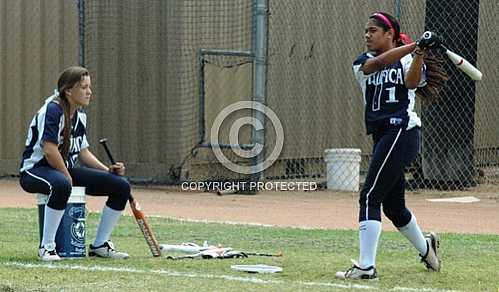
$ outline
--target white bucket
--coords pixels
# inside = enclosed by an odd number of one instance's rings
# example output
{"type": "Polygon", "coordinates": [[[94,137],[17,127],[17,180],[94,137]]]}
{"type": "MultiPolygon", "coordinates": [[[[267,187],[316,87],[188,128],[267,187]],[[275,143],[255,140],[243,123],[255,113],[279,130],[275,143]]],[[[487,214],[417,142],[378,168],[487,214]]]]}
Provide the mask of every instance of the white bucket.
{"type": "Polygon", "coordinates": [[[360,164],[361,158],[361,149],[343,148],[338,149],[326,149],[324,152],[324,158],[327,165],[327,188],[331,190],[344,191],[350,191],[355,192],[359,191],[360,164]]]}
{"type": "MultiPolygon", "coordinates": [[[[64,258],[80,258],[86,256],[85,247],[85,187],[73,187],[72,192],[68,200],[66,209],[57,231],[55,240],[56,244],[56,249],[59,255],[64,258]]],[[[44,210],[50,196],[43,194],[37,194],[37,201],[39,213],[39,227],[40,241],[42,240],[43,234],[44,210]]]]}

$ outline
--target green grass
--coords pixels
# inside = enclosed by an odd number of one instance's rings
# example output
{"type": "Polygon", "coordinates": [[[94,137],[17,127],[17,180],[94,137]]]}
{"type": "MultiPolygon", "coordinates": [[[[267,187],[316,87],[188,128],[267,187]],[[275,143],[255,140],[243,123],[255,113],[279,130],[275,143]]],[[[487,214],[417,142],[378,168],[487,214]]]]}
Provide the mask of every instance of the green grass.
{"type": "MultiPolygon", "coordinates": [[[[397,287],[414,289],[398,291],[435,291],[448,290],[471,291],[499,291],[499,236],[481,235],[441,234],[443,266],[441,273],[427,273],[418,259],[417,252],[400,234],[393,232],[383,232],[378,251],[377,264],[381,279],[378,283],[360,282],[347,282],[333,279],[335,271],[349,267],[351,258],[357,258],[358,251],[357,231],[309,230],[216,224],[191,223],[159,218],[149,219],[160,242],[173,244],[187,241],[201,243],[204,239],[214,244],[219,243],[242,251],[273,252],[281,250],[285,256],[281,258],[251,257],[246,259],[202,260],[191,260],[171,261],[164,258],[152,258],[132,217],[122,217],[112,237],[118,248],[128,252],[132,258],[125,260],[87,259],[67,260],[53,264],[43,263],[37,259],[38,221],[37,209],[0,209],[0,291],[86,291],[91,290],[140,291],[329,291],[334,290],[347,291],[370,291],[353,285],[368,286],[379,291],[397,291],[397,287]],[[248,274],[230,270],[230,264],[254,264],[258,263],[281,266],[285,270],[278,274],[248,274]],[[261,280],[261,283],[248,282],[253,279],[261,280]],[[98,268],[105,269],[100,271],[91,270],[98,268]],[[417,290],[424,288],[431,290],[417,290]]],[[[87,244],[93,239],[99,215],[92,212],[87,220],[87,244]]]]}

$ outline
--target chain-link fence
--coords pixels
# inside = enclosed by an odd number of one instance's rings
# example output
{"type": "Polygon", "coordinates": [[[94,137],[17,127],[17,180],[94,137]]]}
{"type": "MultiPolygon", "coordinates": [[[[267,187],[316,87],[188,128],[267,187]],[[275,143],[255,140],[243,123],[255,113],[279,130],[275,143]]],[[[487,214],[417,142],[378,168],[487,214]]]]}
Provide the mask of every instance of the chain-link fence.
{"type": "MultiPolygon", "coordinates": [[[[372,141],[365,134],[362,96],[352,74],[351,63],[364,50],[363,33],[368,18],[374,11],[383,11],[393,14],[400,20],[402,30],[415,39],[425,30],[434,30],[442,35],[447,46],[481,68],[485,77],[478,84],[467,77],[448,61],[444,65],[450,77],[439,101],[434,103],[417,103],[417,111],[423,122],[423,152],[406,173],[412,187],[459,188],[492,181],[499,165],[499,137],[494,131],[499,126],[497,92],[492,76],[497,75],[497,21],[498,3],[494,1],[377,1],[328,1],[268,0],[266,103],[276,114],[283,127],[284,144],[279,156],[264,173],[263,180],[300,180],[327,181],[324,150],[340,148],[361,149],[360,173],[365,175],[371,153],[372,141]]],[[[97,115],[91,115],[100,128],[98,132],[120,141],[120,153],[131,165],[134,176],[168,178],[175,180],[246,180],[248,176],[223,166],[213,149],[221,145],[253,146],[255,129],[247,125],[238,128],[237,141],[229,140],[236,121],[245,116],[254,116],[254,111],[246,109],[227,117],[220,126],[218,145],[212,145],[211,131],[218,115],[235,102],[254,99],[255,60],[254,52],[256,7],[253,1],[99,1],[85,0],[85,37],[84,41],[86,64],[95,75],[96,94],[107,98],[97,99],[97,115]],[[125,118],[118,112],[127,112],[125,118]]],[[[280,138],[274,124],[267,119],[265,126],[265,152],[267,157],[280,138]]],[[[221,153],[230,161],[242,167],[250,166],[255,160],[243,158],[234,148],[221,147],[221,153]]],[[[347,181],[358,179],[346,170],[344,175],[335,176],[347,181]]]]}
{"type": "MultiPolygon", "coordinates": [[[[199,113],[210,115],[222,105],[230,103],[232,98],[249,98],[250,87],[245,89],[236,65],[244,66],[247,62],[240,62],[229,57],[206,56],[205,73],[203,77],[209,87],[205,102],[200,105],[199,84],[200,80],[199,51],[203,49],[234,50],[252,50],[252,2],[244,0],[208,1],[150,1],[120,0],[112,1],[80,0],[79,11],[83,10],[84,40],[81,45],[84,49],[85,64],[93,74],[95,99],[89,109],[91,134],[93,142],[100,136],[107,136],[118,157],[128,163],[131,177],[150,180],[173,181],[207,176],[212,173],[209,168],[211,156],[205,159],[202,148],[196,151],[198,159],[192,159],[193,149],[200,141],[200,121],[206,118],[199,113]],[[222,83],[221,90],[212,95],[212,79],[224,79],[219,73],[225,76],[238,76],[222,83]],[[228,82],[237,82],[232,92],[228,82]]],[[[102,154],[102,149],[95,150],[102,154]]]]}
{"type": "Polygon", "coordinates": [[[420,111],[423,123],[423,148],[422,155],[414,166],[415,181],[419,187],[458,188],[470,186],[493,178],[497,172],[499,138],[497,134],[498,116],[495,112],[499,105],[496,94],[497,85],[493,80],[497,73],[497,51],[494,47],[498,40],[497,23],[496,15],[499,10],[498,1],[421,1],[398,1],[401,23],[410,22],[418,18],[424,21],[424,29],[438,32],[442,36],[447,47],[458,53],[473,64],[477,64],[485,75],[484,81],[474,82],[448,60],[444,67],[450,78],[438,102],[422,105],[420,111]],[[424,12],[421,16],[417,11],[424,12]]]}
{"type": "MultiPolygon", "coordinates": [[[[492,182],[497,175],[499,138],[497,134],[499,101],[496,96],[497,86],[493,76],[497,76],[497,50],[498,36],[496,15],[499,11],[499,4],[495,1],[319,1],[312,2],[271,0],[270,5],[269,28],[269,66],[267,100],[269,105],[276,110],[285,127],[285,145],[279,161],[265,174],[268,179],[281,179],[306,178],[324,181],[326,177],[326,168],[323,157],[325,148],[357,148],[362,150],[361,173],[366,173],[371,151],[371,141],[364,135],[362,98],[351,71],[351,63],[363,50],[363,32],[368,18],[374,11],[384,11],[394,15],[400,20],[402,30],[415,39],[425,30],[433,30],[442,35],[447,46],[480,68],[484,74],[484,80],[475,82],[458,70],[450,61],[446,61],[445,68],[450,78],[438,103],[417,103],[417,111],[423,122],[423,145],[421,154],[413,165],[408,169],[407,178],[411,186],[421,188],[461,188],[475,185],[479,182],[492,182]]],[[[345,175],[344,180],[355,179],[349,175],[345,175]]]]}
{"type": "MultiPolygon", "coordinates": [[[[73,20],[69,21],[75,28],[61,35],[59,43],[80,41],[80,51],[74,49],[74,55],[92,71],[95,98],[88,109],[90,141],[106,136],[119,159],[127,162],[131,177],[174,182],[185,180],[246,180],[248,175],[224,167],[214,150],[221,147],[206,147],[213,141],[211,133],[219,115],[234,103],[254,100],[256,95],[254,80],[259,74],[256,65],[264,63],[266,76],[265,103],[281,123],[283,132],[268,116],[263,124],[265,156],[270,156],[276,144],[283,143],[279,156],[269,159],[273,164],[263,172],[262,180],[301,180],[326,181],[325,149],[361,149],[360,179],[366,172],[371,153],[372,141],[365,134],[362,96],[352,74],[351,62],[364,50],[363,35],[368,17],[377,10],[393,14],[400,20],[402,30],[415,39],[425,30],[433,30],[442,35],[447,46],[481,68],[484,80],[475,83],[447,60],[444,66],[450,77],[439,101],[432,103],[417,102],[416,108],[423,122],[423,152],[406,172],[411,186],[421,188],[460,188],[482,183],[497,183],[499,175],[499,114],[498,86],[494,79],[498,74],[498,28],[499,1],[378,0],[319,0],[314,1],[282,0],[259,1],[267,4],[266,10],[258,11],[256,0],[114,1],[80,0],[72,2],[73,20]],[[256,18],[264,14],[268,21],[264,31],[266,39],[266,59],[255,58],[256,18]]],[[[255,117],[255,109],[246,108],[227,117],[221,125],[216,146],[227,145],[219,151],[233,163],[242,167],[255,163],[250,150],[260,147],[255,136],[263,130],[248,125],[243,117],[255,117]]],[[[16,11],[34,16],[27,18],[3,18],[4,29],[12,21],[20,19],[19,40],[2,46],[5,56],[23,51],[31,33],[29,19],[44,21],[46,9],[32,9],[23,2],[16,11]]],[[[8,147],[7,142],[22,144],[22,138],[12,136],[3,122],[2,173],[17,173],[17,153],[23,147],[8,147]]],[[[1,91],[8,101],[3,108],[8,109],[18,94],[10,94],[7,82],[1,91]]],[[[41,85],[33,86],[49,93],[46,80],[41,80],[41,85]]],[[[45,69],[51,63],[42,58],[38,66],[45,69]]],[[[40,39],[36,50],[43,52],[46,47],[40,39]]],[[[352,175],[347,171],[341,180],[352,180],[352,175]]],[[[94,149],[102,158],[105,154],[93,144],[94,149]]],[[[4,118],[17,111],[2,111],[4,118]]],[[[68,6],[65,1],[64,9],[49,10],[63,13],[68,6]]]]}

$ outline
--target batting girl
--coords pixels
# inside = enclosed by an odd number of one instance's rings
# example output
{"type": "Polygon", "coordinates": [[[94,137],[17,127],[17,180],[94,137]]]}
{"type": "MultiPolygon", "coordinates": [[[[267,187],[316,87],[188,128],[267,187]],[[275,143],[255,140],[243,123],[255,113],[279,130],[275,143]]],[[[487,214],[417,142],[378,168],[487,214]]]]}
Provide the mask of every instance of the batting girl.
{"type": "Polygon", "coordinates": [[[102,212],[95,240],[90,246],[89,256],[94,256],[110,258],[128,258],[126,253],[116,251],[109,237],[121,214],[125,207],[130,194],[130,185],[123,177],[125,170],[123,163],[117,163],[108,167],[101,162],[90,152],[86,134],[86,114],[77,109],[89,104],[92,93],[89,73],[84,67],[70,67],[63,71],[58,80],[57,91],[50,97],[46,101],[34,117],[30,125],[20,168],[20,184],[25,191],[32,193],[42,193],[48,195],[49,199],[45,208],[43,228],[43,236],[39,249],[39,256],[41,260],[48,261],[61,260],[55,249],[55,236],[62,217],[73,186],[85,186],[87,195],[107,195],[108,198],[102,212]],[[76,166],[77,160],[87,167],[76,166]]]}
{"type": "Polygon", "coordinates": [[[427,32],[415,43],[400,31],[400,25],[394,17],[384,12],[378,12],[370,16],[365,29],[365,40],[368,51],[360,55],[353,63],[353,71],[362,91],[365,103],[365,121],[367,133],[372,136],[374,143],[372,157],[365,183],[360,194],[359,228],[360,250],[359,262],[346,271],[336,273],[337,277],[345,279],[377,279],[375,259],[381,228],[381,209],[397,228],[413,245],[429,271],[440,271],[440,262],[437,252],[439,240],[435,233],[431,233],[425,238],[418,225],[416,218],[405,206],[405,187],[404,168],[410,164],[419,152],[420,146],[420,132],[421,122],[414,110],[416,91],[424,97],[433,98],[437,96],[439,86],[446,80],[446,75],[440,71],[438,60],[433,57],[429,49],[440,47],[439,38],[433,33],[427,32]]]}

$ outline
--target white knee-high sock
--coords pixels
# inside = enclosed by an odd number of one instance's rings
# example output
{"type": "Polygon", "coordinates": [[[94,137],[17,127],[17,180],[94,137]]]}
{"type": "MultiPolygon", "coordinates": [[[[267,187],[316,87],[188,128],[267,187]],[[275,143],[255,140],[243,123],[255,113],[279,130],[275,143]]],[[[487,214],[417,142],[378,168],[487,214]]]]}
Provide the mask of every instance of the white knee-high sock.
{"type": "Polygon", "coordinates": [[[100,222],[98,226],[96,237],[94,243],[93,241],[93,246],[99,246],[105,243],[109,238],[111,233],[118,221],[121,215],[122,211],[118,211],[110,208],[106,205],[105,205],[102,211],[100,222]]]}
{"type": "Polygon", "coordinates": [[[47,244],[55,244],[55,239],[57,230],[60,224],[62,218],[64,214],[65,210],[59,210],[53,209],[45,205],[44,215],[43,236],[41,246],[45,246],[47,244]]]}
{"type": "Polygon", "coordinates": [[[426,255],[427,251],[427,243],[421,230],[417,223],[416,217],[413,215],[411,215],[411,219],[408,224],[398,229],[413,245],[419,252],[422,256],[426,255]]]}
{"type": "Polygon", "coordinates": [[[381,231],[381,222],[374,220],[367,220],[359,223],[360,254],[359,263],[360,267],[364,269],[371,266],[375,266],[375,261],[378,243],[381,231]]]}

